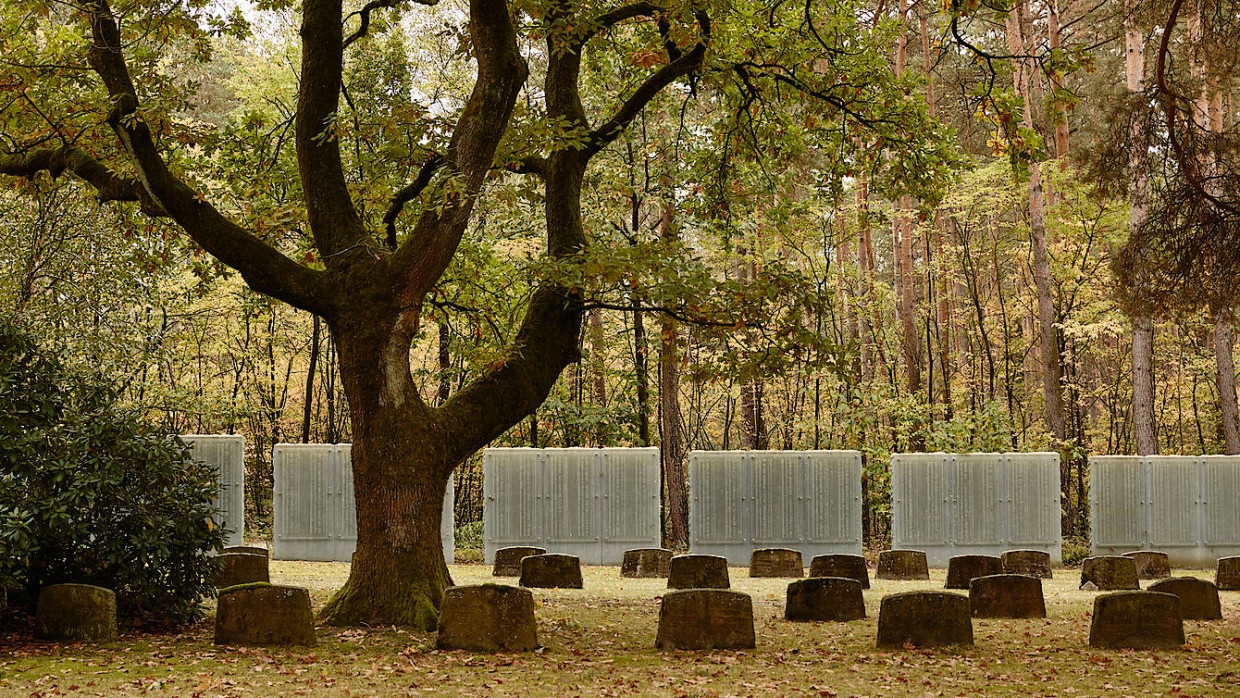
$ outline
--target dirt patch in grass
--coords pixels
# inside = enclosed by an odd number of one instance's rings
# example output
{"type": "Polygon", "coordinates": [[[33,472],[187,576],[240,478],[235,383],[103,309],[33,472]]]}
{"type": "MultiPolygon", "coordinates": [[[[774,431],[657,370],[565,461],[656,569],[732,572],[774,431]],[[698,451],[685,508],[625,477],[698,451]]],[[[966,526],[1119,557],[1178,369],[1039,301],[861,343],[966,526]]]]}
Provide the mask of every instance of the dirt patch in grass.
{"type": "MultiPolygon", "coordinates": [[[[101,647],[34,642],[26,638],[0,638],[0,696],[99,696],[132,695],[189,696],[411,695],[582,696],[651,695],[688,696],[1018,695],[1037,696],[1240,695],[1240,592],[1223,592],[1224,621],[1186,623],[1188,643],[1183,651],[1095,652],[1086,646],[1093,594],[1076,590],[1079,573],[1064,569],[1045,584],[1049,618],[1042,620],[974,620],[976,647],[943,651],[877,651],[874,646],[879,599],[887,593],[944,586],[944,571],[935,570],[929,582],[872,581],[873,588],[865,592],[868,620],[845,623],[787,623],[781,618],[787,580],[749,579],[744,568],[731,569],[733,588],[754,597],[758,649],[741,652],[657,652],[653,647],[663,580],[621,578],[616,567],[585,567],[585,589],[534,590],[542,651],[522,654],[488,655],[433,650],[433,634],[394,628],[319,628],[320,646],[310,649],[252,650],[216,648],[211,644],[212,626],[208,621],[180,635],[123,635],[118,643],[101,647]]],[[[271,562],[271,582],[309,587],[316,609],[347,576],[347,564],[271,562]]],[[[457,584],[495,582],[488,566],[459,564],[451,569],[457,584]]]]}

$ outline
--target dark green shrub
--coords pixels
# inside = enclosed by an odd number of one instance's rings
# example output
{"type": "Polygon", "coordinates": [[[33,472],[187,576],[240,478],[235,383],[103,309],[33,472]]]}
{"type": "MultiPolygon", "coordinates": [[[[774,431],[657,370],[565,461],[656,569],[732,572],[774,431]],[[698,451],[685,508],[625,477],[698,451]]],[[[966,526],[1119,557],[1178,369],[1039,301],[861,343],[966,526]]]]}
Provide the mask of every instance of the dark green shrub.
{"type": "Polygon", "coordinates": [[[91,584],[115,590],[122,618],[164,623],[188,622],[200,617],[200,600],[214,592],[213,581],[219,563],[210,552],[223,548],[223,534],[214,523],[215,473],[207,466],[192,460],[184,443],[145,423],[136,412],[115,406],[115,392],[102,380],[70,373],[56,357],[41,350],[29,333],[0,317],[0,588],[11,606],[32,606],[42,585],[67,582],[91,584]]]}

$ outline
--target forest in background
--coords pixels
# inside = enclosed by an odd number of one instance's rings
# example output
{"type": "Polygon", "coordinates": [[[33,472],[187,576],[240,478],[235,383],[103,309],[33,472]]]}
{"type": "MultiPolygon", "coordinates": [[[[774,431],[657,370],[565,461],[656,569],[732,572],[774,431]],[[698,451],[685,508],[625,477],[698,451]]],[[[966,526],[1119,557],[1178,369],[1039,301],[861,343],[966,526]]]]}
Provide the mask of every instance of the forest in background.
{"type": "MultiPolygon", "coordinates": [[[[1064,534],[1085,535],[1088,453],[1237,453],[1230,326],[1236,294],[1225,277],[1214,292],[1147,300],[1118,263],[1135,216],[1133,177],[1115,166],[1139,121],[1133,97],[1149,79],[1168,2],[1026,1],[958,23],[935,7],[901,2],[848,5],[871,31],[849,61],[877,61],[890,70],[891,126],[938,124],[894,143],[845,110],[825,116],[791,84],[785,95],[719,96],[709,84],[661,93],[585,177],[584,224],[594,244],[589,256],[570,265],[545,258],[539,186],[514,174],[489,181],[463,246],[425,308],[413,352],[421,395],[446,397],[501,357],[538,279],[553,279],[586,289],[589,309],[578,363],[568,368],[543,406],[493,445],[661,446],[668,480],[682,483],[685,455],[694,448],[858,449],[865,455],[865,530],[871,539],[886,536],[890,452],[1056,450],[1063,456],[1064,534]],[[1148,373],[1134,375],[1134,340],[1150,350],[1148,373]],[[1155,445],[1137,443],[1142,409],[1155,445]],[[1143,56],[1132,88],[1134,36],[1143,56]]],[[[16,182],[0,198],[0,308],[31,323],[71,363],[91,368],[123,385],[125,399],[182,433],[241,433],[247,438],[250,522],[269,521],[273,443],[349,441],[350,429],[331,336],[316,318],[254,292],[169,224],[105,203],[73,181],[42,176],[16,182]]],[[[316,260],[298,234],[305,220],[290,142],[299,49],[295,17],[277,11],[242,40],[223,30],[213,41],[213,61],[167,72],[190,87],[178,111],[187,157],[201,167],[198,184],[229,210],[309,264],[316,260]]],[[[419,145],[445,129],[432,105],[469,89],[452,3],[386,23],[347,65],[348,116],[338,124],[359,206],[378,219],[387,195],[361,186],[383,176],[383,158],[419,159],[419,145]]],[[[1184,82],[1200,93],[1206,130],[1234,131],[1234,7],[1202,3],[1187,10],[1188,38],[1170,48],[1184,82]]],[[[586,98],[604,100],[632,67],[647,67],[661,56],[626,49],[619,32],[620,51],[587,57],[586,98]]],[[[476,456],[457,473],[457,525],[481,519],[481,459],[476,456]]],[[[1154,162],[1148,186],[1152,209],[1168,196],[1166,167],[1154,162]]],[[[573,132],[521,135],[571,144],[573,132]]],[[[1156,143],[1144,149],[1151,161],[1169,157],[1156,143]]]]}

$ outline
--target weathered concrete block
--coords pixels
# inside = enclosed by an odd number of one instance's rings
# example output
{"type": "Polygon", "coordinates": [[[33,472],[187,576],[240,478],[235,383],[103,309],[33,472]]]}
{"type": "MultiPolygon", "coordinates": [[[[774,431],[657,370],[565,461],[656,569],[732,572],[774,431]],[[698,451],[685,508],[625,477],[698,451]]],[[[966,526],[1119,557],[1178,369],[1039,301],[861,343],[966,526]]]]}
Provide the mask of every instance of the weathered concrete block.
{"type": "Polygon", "coordinates": [[[540,547],[524,546],[512,546],[499,549],[495,552],[492,575],[497,576],[519,577],[521,573],[521,560],[527,556],[547,554],[546,549],[540,547]]]}
{"type": "Polygon", "coordinates": [[[1003,574],[1003,563],[1000,557],[985,555],[963,555],[950,558],[947,573],[945,588],[952,589],[969,589],[969,585],[972,579],[979,577],[1003,574]]]}
{"type": "Polygon", "coordinates": [[[730,589],[730,581],[726,557],[712,555],[688,554],[675,556],[671,559],[668,581],[668,589],[730,589]]]}
{"type": "Polygon", "coordinates": [[[1138,579],[1164,579],[1170,577],[1170,565],[1167,553],[1156,551],[1129,551],[1122,556],[1131,558],[1136,562],[1136,566],[1138,579]]]}
{"type": "Polygon", "coordinates": [[[95,643],[112,642],[117,639],[117,610],[115,593],[110,589],[84,584],[59,584],[41,587],[37,603],[35,631],[36,637],[46,640],[95,643]]]}
{"type": "Polygon", "coordinates": [[[1010,574],[976,577],[970,582],[969,595],[972,616],[979,618],[1046,618],[1046,609],[1041,579],[1031,576],[1010,574]]]}
{"type": "Polygon", "coordinates": [[[786,548],[768,548],[754,550],[751,554],[749,573],[750,578],[785,578],[789,577],[798,578],[805,576],[802,558],[800,551],[786,548]]]}
{"type": "Polygon", "coordinates": [[[660,548],[644,548],[624,551],[620,573],[622,577],[639,578],[665,578],[669,576],[671,560],[673,556],[672,551],[660,548]]]}
{"type": "Polygon", "coordinates": [[[1240,590],[1240,556],[1218,558],[1216,565],[1216,576],[1215,583],[1219,590],[1232,591],[1240,590]]]}
{"type": "Polygon", "coordinates": [[[1105,649],[1171,649],[1183,647],[1185,639],[1179,599],[1175,595],[1148,591],[1122,591],[1099,595],[1095,599],[1089,641],[1090,646],[1105,649]]]}
{"type": "Polygon", "coordinates": [[[259,546],[229,546],[222,549],[222,554],[239,553],[244,553],[260,555],[270,557],[270,552],[267,548],[259,546]]]}
{"type": "Polygon", "coordinates": [[[579,558],[572,555],[552,553],[527,556],[521,559],[520,586],[538,588],[584,588],[579,558]]]}
{"type": "Polygon", "coordinates": [[[717,589],[687,589],[665,593],[662,599],[656,643],[657,649],[752,649],[756,646],[752,602],[749,594],[717,589]]]}
{"type": "Polygon", "coordinates": [[[269,572],[269,559],[265,552],[261,554],[250,552],[225,552],[219,556],[221,561],[221,568],[216,580],[216,586],[222,589],[236,585],[270,581],[269,572]]]}
{"type": "Polygon", "coordinates": [[[863,589],[870,589],[870,583],[865,559],[862,555],[840,554],[815,555],[811,561],[809,577],[839,577],[858,581],[863,589]]]}
{"type": "Polygon", "coordinates": [[[973,632],[969,598],[960,594],[936,591],[912,591],[885,596],[881,601],[877,635],[878,648],[902,649],[906,644],[921,648],[955,645],[973,645],[973,632]]]}
{"type": "Polygon", "coordinates": [[[529,651],[539,648],[533,594],[527,589],[497,584],[485,584],[478,586],[452,587],[446,590],[440,612],[436,645],[440,649],[492,652],[501,651],[529,651]]]}
{"type": "Polygon", "coordinates": [[[1036,550],[1013,550],[1002,553],[1001,557],[1005,574],[1014,574],[1030,576],[1042,579],[1051,579],[1053,575],[1052,571],[1050,554],[1044,551],[1036,550]]]}
{"type": "Polygon", "coordinates": [[[910,550],[889,550],[880,552],[876,573],[877,578],[893,580],[929,580],[929,571],[927,557],[924,551],[910,550]]]}
{"type": "Polygon", "coordinates": [[[316,639],[308,589],[264,583],[231,587],[221,591],[217,608],[214,641],[216,645],[243,646],[267,646],[288,645],[311,646],[316,644],[316,639]]]}
{"type": "Polygon", "coordinates": [[[861,583],[855,579],[825,576],[813,576],[808,579],[792,582],[787,589],[785,612],[785,619],[789,621],[847,621],[865,619],[866,613],[861,583]]]}
{"type": "Polygon", "coordinates": [[[1087,585],[1093,584],[1093,590],[1107,591],[1128,590],[1138,590],[1140,586],[1138,580],[1135,560],[1131,557],[1119,556],[1098,556],[1084,559],[1082,565],[1080,588],[1087,588],[1087,585]]]}
{"type": "Polygon", "coordinates": [[[1153,583],[1147,589],[1148,591],[1173,594],[1180,599],[1181,616],[1183,620],[1218,620],[1223,619],[1218,587],[1214,583],[1193,577],[1173,577],[1153,583]]]}

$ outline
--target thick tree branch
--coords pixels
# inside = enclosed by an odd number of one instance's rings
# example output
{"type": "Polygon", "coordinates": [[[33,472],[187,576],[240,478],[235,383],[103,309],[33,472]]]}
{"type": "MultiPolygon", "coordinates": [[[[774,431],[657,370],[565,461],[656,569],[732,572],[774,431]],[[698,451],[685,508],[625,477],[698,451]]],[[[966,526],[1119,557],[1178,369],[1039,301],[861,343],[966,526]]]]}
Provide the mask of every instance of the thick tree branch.
{"type": "Polygon", "coordinates": [[[52,178],[57,178],[67,170],[95,189],[100,201],[138,201],[143,212],[149,215],[162,217],[168,215],[159,203],[153,199],[137,180],[117,175],[102,163],[75,147],[43,149],[24,153],[0,153],[0,174],[29,178],[41,172],[48,172],[52,178]]]}
{"type": "Polygon", "coordinates": [[[698,11],[695,15],[699,25],[700,37],[698,42],[691,50],[665,65],[647,78],[625,101],[613,116],[590,134],[584,151],[588,158],[616,139],[649,102],[660,92],[677,79],[691,73],[701,67],[710,38],[710,18],[706,13],[698,11]]]}
{"type": "Polygon", "coordinates": [[[154,201],[204,249],[225,264],[237,270],[252,289],[308,311],[323,314],[328,310],[322,273],[301,266],[228,219],[169,171],[158,150],[148,127],[136,115],[138,104],[137,94],[122,53],[119,28],[106,0],[95,0],[83,6],[91,18],[92,42],[89,58],[92,67],[102,80],[114,103],[109,122],[137,169],[142,186],[154,201]]]}
{"type": "Polygon", "coordinates": [[[535,292],[516,338],[504,357],[478,378],[452,396],[438,411],[438,423],[455,436],[456,456],[461,459],[489,443],[543,403],[567,362],[578,357],[576,329],[580,327],[581,303],[578,298],[566,295],[562,288],[544,287],[535,292]]]}
{"type": "Polygon", "coordinates": [[[417,303],[434,285],[452,260],[469,221],[476,196],[493,165],[496,149],[507,128],[519,92],[528,74],[527,66],[519,51],[507,4],[504,0],[470,0],[470,30],[478,71],[473,90],[460,114],[444,159],[447,175],[457,183],[455,196],[442,206],[425,210],[413,231],[391,257],[391,265],[398,278],[398,291],[406,303],[417,303]]]}
{"type": "Polygon", "coordinates": [[[416,179],[401,189],[395,194],[383,219],[385,225],[388,247],[392,250],[397,250],[397,240],[395,223],[407,203],[419,196],[429,183],[434,173],[443,163],[443,156],[434,153],[422,166],[416,179]]]}
{"type": "MultiPolygon", "coordinates": [[[[406,0],[371,0],[358,11],[350,14],[345,21],[356,16],[360,17],[360,27],[344,41],[342,48],[346,48],[350,45],[368,34],[370,26],[370,17],[372,12],[379,9],[387,9],[394,8],[402,4],[406,0]]],[[[415,2],[426,6],[434,6],[438,4],[438,0],[411,0],[415,2]]]]}
{"type": "Polygon", "coordinates": [[[342,86],[343,45],[341,0],[305,0],[303,8],[301,73],[295,124],[297,158],[311,232],[326,264],[330,267],[345,262],[341,256],[345,251],[365,249],[370,241],[352,201],[344,175],[338,137],[334,132],[342,86]]]}
{"type": "Polygon", "coordinates": [[[648,2],[638,2],[623,6],[602,14],[591,21],[586,30],[573,43],[573,51],[579,51],[588,41],[601,32],[624,21],[641,17],[653,17],[663,12],[663,8],[648,2]]]}

